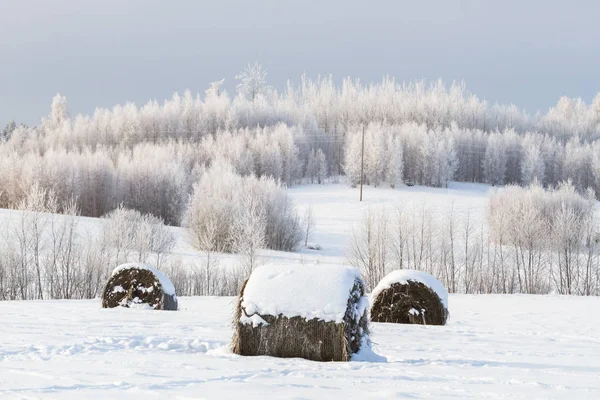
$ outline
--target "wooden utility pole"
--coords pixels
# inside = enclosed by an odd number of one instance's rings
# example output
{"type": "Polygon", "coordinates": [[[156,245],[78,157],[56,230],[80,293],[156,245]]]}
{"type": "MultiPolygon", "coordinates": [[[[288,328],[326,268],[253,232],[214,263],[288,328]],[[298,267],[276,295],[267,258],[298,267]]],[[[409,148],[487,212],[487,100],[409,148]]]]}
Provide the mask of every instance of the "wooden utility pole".
{"type": "Polygon", "coordinates": [[[360,184],[360,200],[362,203],[363,195],[363,184],[364,164],[364,139],[365,133],[364,126],[363,124],[362,132],[362,136],[361,155],[361,163],[360,184]]]}

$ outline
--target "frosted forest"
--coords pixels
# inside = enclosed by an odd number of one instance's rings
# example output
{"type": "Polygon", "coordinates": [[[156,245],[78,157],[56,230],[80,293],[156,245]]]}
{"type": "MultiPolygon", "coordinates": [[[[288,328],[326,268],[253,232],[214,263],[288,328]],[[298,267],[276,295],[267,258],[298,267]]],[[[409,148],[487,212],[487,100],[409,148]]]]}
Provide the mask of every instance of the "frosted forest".
{"type": "Polygon", "coordinates": [[[330,77],[289,81],[285,90],[278,91],[269,85],[267,72],[258,64],[251,64],[236,77],[236,93],[223,91],[223,80],[210,83],[204,93],[175,93],[171,99],[96,109],[92,115],[70,115],[66,98],[58,94],[51,101],[49,114],[35,127],[11,122],[0,133],[0,208],[20,210],[19,218],[7,222],[0,243],[0,299],[65,298],[96,298],[107,275],[107,266],[130,260],[152,261],[168,270],[180,295],[234,295],[257,262],[259,250],[295,251],[306,247],[314,217],[297,209],[287,190],[301,184],[358,186],[361,180],[361,160],[364,139],[364,185],[395,189],[407,183],[445,189],[452,182],[481,183],[505,189],[492,193],[484,216],[454,210],[451,205],[441,212],[422,207],[385,206],[370,208],[354,229],[346,260],[362,269],[370,287],[392,269],[411,268],[432,272],[454,293],[529,293],[600,294],[600,241],[594,203],[600,196],[600,94],[588,105],[581,100],[563,97],[546,114],[531,115],[510,104],[491,104],[478,98],[461,82],[398,82],[388,77],[369,85],[347,77],[338,84],[330,77]],[[184,227],[203,261],[191,268],[168,257],[176,241],[170,227],[184,227]],[[102,233],[93,235],[80,232],[78,216],[103,217],[102,233]],[[219,254],[241,254],[241,268],[220,267],[219,254]]]}

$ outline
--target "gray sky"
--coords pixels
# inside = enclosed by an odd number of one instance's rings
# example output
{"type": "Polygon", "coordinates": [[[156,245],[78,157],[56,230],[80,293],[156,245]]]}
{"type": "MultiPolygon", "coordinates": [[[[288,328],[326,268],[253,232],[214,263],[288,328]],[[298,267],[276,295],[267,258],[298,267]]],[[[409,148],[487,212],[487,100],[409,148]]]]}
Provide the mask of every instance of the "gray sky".
{"type": "Polygon", "coordinates": [[[328,1],[164,0],[0,0],[0,126],[12,119],[34,125],[48,112],[52,96],[58,92],[67,96],[71,113],[91,113],[97,105],[106,107],[129,101],[143,103],[152,98],[161,100],[187,88],[203,93],[210,81],[224,78],[230,94],[236,86],[233,77],[251,61],[260,61],[268,72],[268,82],[280,90],[288,78],[296,82],[303,72],[313,77],[332,74],[338,83],[345,76],[357,77],[368,83],[388,74],[401,80],[441,78],[447,82],[464,79],[472,92],[492,102],[512,103],[531,112],[545,111],[563,95],[582,98],[588,103],[600,89],[600,1],[483,1],[373,1],[332,0],[328,1]]]}

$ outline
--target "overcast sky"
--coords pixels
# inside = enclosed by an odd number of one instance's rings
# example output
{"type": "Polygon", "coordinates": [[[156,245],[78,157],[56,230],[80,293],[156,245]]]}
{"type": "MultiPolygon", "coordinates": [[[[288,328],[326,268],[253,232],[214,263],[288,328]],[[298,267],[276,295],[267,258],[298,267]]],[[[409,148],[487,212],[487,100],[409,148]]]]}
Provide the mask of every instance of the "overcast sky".
{"type": "Polygon", "coordinates": [[[143,103],[152,98],[161,100],[187,88],[203,93],[210,81],[224,78],[230,94],[236,86],[233,77],[251,61],[262,63],[268,73],[268,82],[280,90],[288,78],[296,82],[303,72],[313,77],[332,74],[336,82],[349,75],[369,83],[388,74],[399,80],[425,79],[465,80],[470,91],[492,102],[512,103],[531,112],[545,111],[562,96],[581,97],[588,103],[600,89],[600,1],[507,1],[418,1],[362,1],[340,0],[327,1],[171,0],[0,0],[0,126],[12,119],[34,125],[48,112],[52,96],[58,92],[67,96],[71,113],[91,113],[97,105],[107,107],[129,101],[143,103]]]}

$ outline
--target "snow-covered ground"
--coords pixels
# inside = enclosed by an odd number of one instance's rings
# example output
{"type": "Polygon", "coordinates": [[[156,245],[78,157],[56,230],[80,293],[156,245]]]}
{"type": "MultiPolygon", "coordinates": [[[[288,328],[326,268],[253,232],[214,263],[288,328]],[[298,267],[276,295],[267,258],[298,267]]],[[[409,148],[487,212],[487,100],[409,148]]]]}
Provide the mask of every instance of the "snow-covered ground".
{"type": "Polygon", "coordinates": [[[420,207],[424,207],[434,213],[443,213],[453,207],[456,213],[470,212],[474,218],[484,218],[490,189],[490,185],[452,182],[449,188],[434,188],[422,186],[401,186],[395,189],[387,188],[376,188],[368,186],[363,187],[363,201],[359,203],[359,188],[353,189],[344,184],[310,185],[300,185],[287,189],[302,213],[307,207],[312,206],[316,224],[315,230],[309,241],[322,246],[322,251],[307,251],[307,255],[323,259],[330,262],[344,260],[346,255],[353,228],[359,224],[363,217],[366,210],[370,208],[387,207],[392,211],[394,207],[401,206],[408,210],[416,210],[420,207]]]}
{"type": "Polygon", "coordinates": [[[373,324],[372,335],[376,352],[387,358],[387,362],[320,363],[297,359],[281,359],[265,357],[243,357],[231,354],[227,346],[230,339],[234,298],[181,298],[179,312],[116,309],[102,310],[98,300],[38,301],[0,302],[0,398],[104,399],[108,398],[181,399],[270,399],[439,398],[600,399],[600,327],[600,298],[514,295],[450,295],[450,323],[444,327],[373,324]]]}
{"type": "MultiPolygon", "coordinates": [[[[0,398],[196,398],[216,399],[313,398],[431,398],[600,399],[600,313],[600,298],[514,295],[450,295],[450,318],[448,326],[438,327],[374,324],[372,336],[376,352],[388,360],[381,362],[319,363],[299,359],[247,358],[234,355],[228,350],[234,298],[180,298],[180,312],[154,312],[142,310],[101,310],[99,300],[0,302],[0,398]]],[[[302,185],[288,189],[300,210],[312,206],[317,226],[309,241],[323,247],[318,251],[304,249],[296,253],[263,251],[263,262],[285,263],[312,262],[344,264],[353,226],[358,224],[367,208],[382,206],[426,207],[430,210],[444,212],[451,206],[458,213],[469,211],[476,218],[484,218],[490,187],[485,185],[453,183],[449,189],[419,187],[381,188],[364,187],[364,202],[358,202],[359,191],[343,185],[302,185]]],[[[201,255],[191,247],[183,228],[171,228],[178,239],[172,257],[194,262],[201,255]]],[[[78,230],[82,236],[99,234],[101,227],[99,219],[81,217],[78,230]]],[[[0,229],[19,219],[16,211],[0,210],[0,229]]],[[[224,263],[237,262],[235,256],[223,255],[224,263]]]]}

